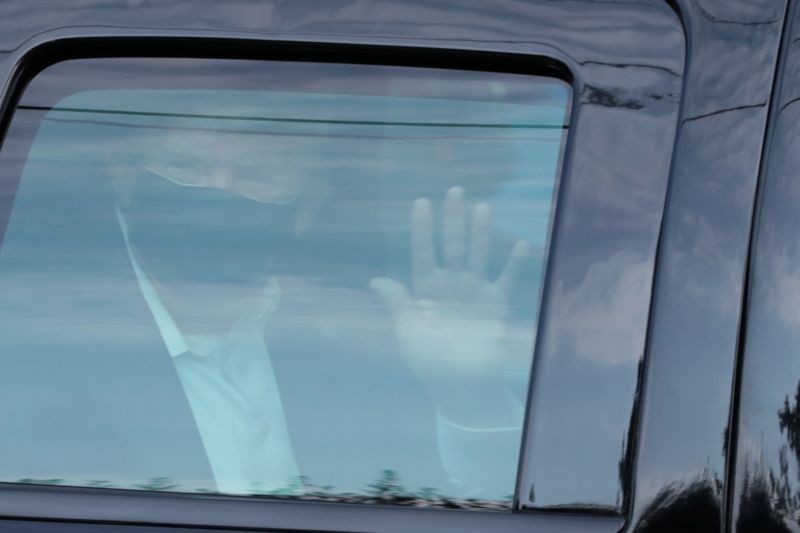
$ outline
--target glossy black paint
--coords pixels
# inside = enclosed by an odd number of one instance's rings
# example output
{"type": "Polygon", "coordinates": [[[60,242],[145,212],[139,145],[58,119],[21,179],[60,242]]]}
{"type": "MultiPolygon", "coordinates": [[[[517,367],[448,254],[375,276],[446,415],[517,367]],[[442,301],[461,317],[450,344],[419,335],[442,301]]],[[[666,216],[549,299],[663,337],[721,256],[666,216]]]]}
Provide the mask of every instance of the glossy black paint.
{"type": "Polygon", "coordinates": [[[635,479],[635,498],[629,531],[723,531],[725,523],[729,421],[753,203],[785,9],[783,1],[732,0],[724,2],[691,2],[681,3],[690,43],[681,122],[676,146],[654,290],[635,479]]]}
{"type": "Polygon", "coordinates": [[[782,532],[796,531],[800,524],[800,443],[798,432],[800,428],[800,325],[797,305],[800,211],[800,190],[798,176],[800,165],[800,46],[800,11],[794,3],[789,17],[766,151],[753,244],[748,300],[749,306],[745,321],[734,491],[732,495],[732,531],[741,532],[769,531],[782,532]]]}
{"type": "MultiPolygon", "coordinates": [[[[517,494],[517,514],[465,512],[203,498],[14,486],[0,488],[0,516],[118,522],[315,531],[618,531],[625,524],[632,531],[723,531],[728,478],[729,419],[734,395],[735,367],[753,201],[786,4],[786,0],[532,0],[294,1],[130,0],[6,0],[0,3],[0,74],[3,120],[7,119],[15,88],[30,67],[71,54],[168,53],[168,49],[194,54],[265,56],[283,49],[286,42],[361,46],[379,62],[388,49],[414,64],[435,48],[445,58],[449,50],[545,57],[569,69],[575,89],[572,130],[566,153],[542,302],[526,443],[517,494]]],[[[0,531],[86,531],[83,524],[0,521],[0,531]]],[[[454,67],[498,68],[488,56],[461,54],[454,67]]],[[[99,530],[159,531],[108,525],[99,530]]]]}

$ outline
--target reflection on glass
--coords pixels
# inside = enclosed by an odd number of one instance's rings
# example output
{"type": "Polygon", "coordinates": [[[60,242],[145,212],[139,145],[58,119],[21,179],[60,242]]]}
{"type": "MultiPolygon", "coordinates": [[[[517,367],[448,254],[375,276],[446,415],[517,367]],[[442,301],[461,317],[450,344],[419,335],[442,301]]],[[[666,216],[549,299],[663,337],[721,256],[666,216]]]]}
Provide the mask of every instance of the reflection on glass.
{"type": "Polygon", "coordinates": [[[19,106],[0,160],[4,180],[14,181],[14,167],[24,161],[0,255],[3,299],[2,404],[3,435],[0,439],[0,478],[4,481],[421,505],[505,508],[513,495],[542,264],[569,93],[564,83],[538,77],[385,67],[235,62],[241,77],[258,69],[263,83],[247,90],[216,84],[215,69],[231,62],[176,61],[142,79],[159,78],[157,89],[142,81],[104,88],[92,87],[87,70],[145,71],[157,61],[84,60],[55,66],[41,75],[19,106]],[[81,89],[43,105],[41,93],[66,76],[81,89]]]}

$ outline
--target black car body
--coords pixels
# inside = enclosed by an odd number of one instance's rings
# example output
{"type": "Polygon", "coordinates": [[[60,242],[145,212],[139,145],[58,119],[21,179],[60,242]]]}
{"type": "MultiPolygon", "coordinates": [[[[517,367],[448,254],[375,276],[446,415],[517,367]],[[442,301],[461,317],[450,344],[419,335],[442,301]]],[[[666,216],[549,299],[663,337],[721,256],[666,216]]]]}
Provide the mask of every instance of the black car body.
{"type": "MultiPolygon", "coordinates": [[[[524,439],[512,512],[430,509],[389,505],[237,498],[9,483],[0,484],[0,530],[5,531],[320,531],[381,532],[512,531],[766,532],[798,530],[800,447],[800,343],[793,259],[800,259],[798,183],[800,62],[800,10],[794,0],[475,0],[471,1],[313,0],[163,0],[5,0],[0,3],[0,140],[30,80],[48,66],[74,58],[213,58],[405,66],[552,76],[571,85],[570,131],[563,153],[542,293],[524,439]],[[618,353],[632,354],[633,363],[578,367],[568,360],[587,345],[615,362],[618,353]],[[576,300],[591,312],[580,320],[569,320],[576,300]]],[[[0,174],[3,229],[13,205],[17,176],[0,174]]]]}

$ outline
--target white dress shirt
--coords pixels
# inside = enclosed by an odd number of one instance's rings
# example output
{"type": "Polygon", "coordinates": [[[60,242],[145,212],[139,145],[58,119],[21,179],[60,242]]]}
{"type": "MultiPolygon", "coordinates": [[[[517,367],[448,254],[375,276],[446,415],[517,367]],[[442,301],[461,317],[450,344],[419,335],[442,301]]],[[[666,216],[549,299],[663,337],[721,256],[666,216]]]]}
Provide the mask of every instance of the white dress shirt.
{"type": "MultiPolygon", "coordinates": [[[[219,492],[230,494],[302,494],[299,471],[293,453],[281,400],[269,354],[263,338],[264,324],[280,300],[280,289],[276,280],[271,277],[254,314],[238,321],[224,337],[184,335],[163,303],[151,281],[135,259],[128,240],[125,220],[118,209],[117,216],[139,286],[174,364],[193,413],[219,492]]],[[[463,497],[488,497],[492,499],[513,492],[516,469],[507,467],[498,468],[497,458],[515,465],[519,450],[521,425],[476,428],[459,425],[437,411],[436,420],[438,447],[443,466],[463,497]]],[[[503,406],[515,414],[511,419],[522,421],[524,406],[509,396],[503,406]]]]}
{"type": "Polygon", "coordinates": [[[219,492],[233,494],[290,494],[298,490],[299,471],[294,457],[270,356],[263,338],[263,325],[280,300],[280,291],[275,278],[270,279],[257,308],[250,317],[242,317],[225,336],[185,336],[163,303],[154,285],[135,259],[128,240],[126,223],[118,210],[117,215],[139,286],[177,371],[197,425],[219,492]]]}

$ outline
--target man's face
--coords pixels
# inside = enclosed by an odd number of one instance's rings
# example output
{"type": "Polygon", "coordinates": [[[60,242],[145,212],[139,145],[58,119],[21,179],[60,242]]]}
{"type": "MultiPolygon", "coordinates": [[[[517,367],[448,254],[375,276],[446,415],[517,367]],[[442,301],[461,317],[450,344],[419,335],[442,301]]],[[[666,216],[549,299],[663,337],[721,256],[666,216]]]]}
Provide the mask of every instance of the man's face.
{"type": "Polygon", "coordinates": [[[296,201],[307,187],[307,175],[302,167],[303,158],[307,160],[312,141],[298,142],[298,139],[267,135],[185,129],[181,130],[169,130],[157,139],[152,152],[145,157],[145,165],[148,170],[177,184],[193,187],[216,188],[260,202],[271,204],[284,204],[296,201]],[[299,157],[305,150],[306,158],[299,157]]]}
{"type": "Polygon", "coordinates": [[[259,303],[271,275],[275,257],[292,239],[297,214],[296,205],[307,187],[286,142],[266,136],[189,130],[173,130],[159,136],[142,155],[140,168],[135,174],[129,197],[121,204],[131,248],[138,263],[156,287],[168,308],[184,325],[204,331],[224,329],[244,315],[258,312],[259,303]]]}

